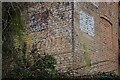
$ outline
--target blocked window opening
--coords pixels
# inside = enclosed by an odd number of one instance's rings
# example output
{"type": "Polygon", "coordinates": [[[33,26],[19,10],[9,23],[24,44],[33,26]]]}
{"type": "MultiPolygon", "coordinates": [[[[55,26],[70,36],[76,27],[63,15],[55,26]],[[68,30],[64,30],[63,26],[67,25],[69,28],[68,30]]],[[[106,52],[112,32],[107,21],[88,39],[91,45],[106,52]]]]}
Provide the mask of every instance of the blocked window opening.
{"type": "Polygon", "coordinates": [[[112,28],[112,24],[108,19],[104,17],[100,17],[100,21],[101,31],[101,35],[102,39],[101,37],[102,40],[101,41],[106,48],[111,49],[112,49],[112,43],[113,45],[112,40],[112,32],[113,34],[112,28]],[[106,36],[106,34],[107,34],[107,35],[106,36]]]}
{"type": "Polygon", "coordinates": [[[80,27],[81,31],[85,32],[86,33],[90,36],[94,36],[95,35],[94,32],[94,17],[89,15],[82,11],[80,11],[80,27]]]}

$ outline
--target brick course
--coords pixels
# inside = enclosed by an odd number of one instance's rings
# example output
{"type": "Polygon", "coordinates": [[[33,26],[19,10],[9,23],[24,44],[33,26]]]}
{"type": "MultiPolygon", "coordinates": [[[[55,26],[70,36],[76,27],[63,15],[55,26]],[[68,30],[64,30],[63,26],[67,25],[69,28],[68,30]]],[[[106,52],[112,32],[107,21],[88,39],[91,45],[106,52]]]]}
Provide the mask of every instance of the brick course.
{"type": "Polygon", "coordinates": [[[30,44],[36,44],[38,49],[40,50],[40,54],[44,54],[44,52],[51,55],[55,56],[57,60],[56,70],[58,70],[62,72],[66,72],[68,68],[72,68],[77,71],[75,71],[75,75],[77,76],[79,75],[93,73],[97,72],[102,71],[106,72],[111,71],[118,73],[118,59],[117,61],[118,55],[118,21],[117,17],[118,9],[117,3],[101,3],[97,3],[96,7],[93,3],[89,2],[81,3],[83,2],[78,2],[74,3],[74,12],[72,7],[72,3],[64,2],[66,3],[59,3],[55,2],[51,3],[52,2],[47,2],[45,3],[35,3],[27,9],[29,10],[25,10],[25,14],[27,12],[28,14],[26,20],[28,31],[29,32],[32,39],[32,43],[30,44]],[[94,17],[94,26],[95,36],[90,36],[80,30],[80,12],[81,10],[94,17]],[[35,30],[31,30],[35,26],[31,26],[31,19],[33,16],[35,17],[36,25],[39,25],[39,31],[35,30]],[[40,24],[41,20],[44,24],[40,24]],[[46,15],[45,14],[44,16],[45,12],[47,12],[46,15]],[[75,17],[73,19],[72,15],[73,16],[75,17]]]}

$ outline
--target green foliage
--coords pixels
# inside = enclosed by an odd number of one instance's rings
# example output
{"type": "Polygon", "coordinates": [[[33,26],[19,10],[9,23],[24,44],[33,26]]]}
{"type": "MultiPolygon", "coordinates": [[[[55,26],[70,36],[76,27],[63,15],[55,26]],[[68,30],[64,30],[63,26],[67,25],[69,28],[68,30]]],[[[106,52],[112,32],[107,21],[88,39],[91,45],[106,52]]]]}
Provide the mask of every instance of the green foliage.
{"type": "Polygon", "coordinates": [[[2,36],[3,43],[2,50],[2,54],[3,54],[2,56],[4,64],[2,65],[3,67],[3,77],[8,75],[6,74],[8,73],[12,70],[11,69],[15,67],[17,63],[17,61],[21,60],[23,55],[22,52],[23,54],[23,50],[25,47],[25,43],[22,37],[24,36],[25,33],[26,35],[25,28],[23,18],[22,14],[21,16],[21,12],[20,10],[21,8],[19,4],[17,3],[3,3],[2,5],[3,8],[2,15],[3,13],[2,17],[3,21],[1,22],[3,22],[2,26],[3,24],[2,29],[3,29],[2,36]]]}
{"type": "MultiPolygon", "coordinates": [[[[38,58],[34,61],[34,64],[30,65],[29,62],[25,57],[26,48],[26,44],[24,43],[23,47],[18,52],[23,56],[18,56],[16,59],[15,64],[13,69],[8,72],[7,73],[5,77],[9,76],[10,77],[19,77],[17,78],[24,77],[22,78],[27,77],[31,77],[29,76],[36,77],[41,77],[45,78],[45,77],[47,78],[52,77],[56,77],[57,74],[56,73],[54,69],[55,68],[54,65],[56,64],[56,60],[52,55],[48,55],[46,54],[43,56],[38,55],[34,58],[38,58]]],[[[32,54],[39,54],[37,53],[38,51],[37,49],[33,49],[35,50],[31,50],[33,51],[32,54]]]]}
{"type": "Polygon", "coordinates": [[[23,3],[3,3],[3,35],[2,33],[3,39],[3,48],[2,46],[3,52],[3,63],[4,61],[3,68],[3,78],[10,77],[28,77],[32,76],[33,77],[51,77],[51,76],[55,77],[55,75],[57,75],[54,69],[54,65],[56,64],[56,61],[54,57],[50,55],[46,55],[46,53],[44,56],[40,56],[39,52],[36,47],[31,51],[32,52],[28,51],[28,39],[26,39],[27,34],[26,27],[24,21],[24,17],[21,12],[23,8],[24,7],[21,7],[26,5],[23,3]],[[33,62],[33,64],[30,63],[30,60],[28,56],[29,56],[32,55],[34,57],[33,62]]]}
{"type": "Polygon", "coordinates": [[[45,57],[43,59],[43,64],[44,68],[47,68],[54,69],[54,65],[57,63],[55,58],[53,56],[49,55],[45,55],[45,57]]]}

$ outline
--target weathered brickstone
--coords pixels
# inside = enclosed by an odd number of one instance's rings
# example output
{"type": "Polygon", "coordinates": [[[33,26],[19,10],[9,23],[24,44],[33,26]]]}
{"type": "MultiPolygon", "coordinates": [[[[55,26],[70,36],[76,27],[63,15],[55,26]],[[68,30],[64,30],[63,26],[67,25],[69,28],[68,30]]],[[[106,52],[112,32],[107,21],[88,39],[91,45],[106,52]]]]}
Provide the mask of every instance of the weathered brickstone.
{"type": "Polygon", "coordinates": [[[41,55],[45,53],[55,56],[56,60],[57,60],[56,69],[57,70],[61,72],[65,72],[71,68],[73,69],[73,74],[76,76],[87,74],[94,73],[101,71],[107,72],[112,71],[118,73],[118,63],[117,59],[118,53],[118,15],[116,15],[118,11],[117,3],[104,3],[106,2],[100,3],[95,3],[91,2],[87,3],[77,2],[74,3],[74,9],[71,7],[73,7],[72,3],[66,2],[52,2],[54,3],[48,2],[44,2],[46,3],[34,3],[29,6],[28,10],[23,11],[27,14],[26,21],[29,34],[30,35],[32,39],[31,44],[36,45],[39,50],[41,55]],[[87,18],[86,19],[82,18],[84,19],[83,24],[87,24],[88,29],[87,27],[86,33],[81,30],[80,16],[80,11],[85,12],[83,13],[87,14],[87,18]],[[95,33],[92,36],[88,34],[92,31],[95,33]],[[93,20],[92,24],[88,24],[88,21],[91,22],[93,20]],[[91,21],[90,17],[94,18],[91,21]],[[91,28],[91,25],[93,25],[93,28],[91,28]]]}
{"type": "MultiPolygon", "coordinates": [[[[118,43],[117,38],[119,38],[114,36],[118,36],[118,30],[117,32],[118,27],[117,23],[114,23],[118,21],[118,19],[114,19],[118,17],[117,15],[115,17],[114,13],[115,15],[114,11],[117,14],[117,3],[98,3],[99,6],[97,7],[93,5],[90,3],[75,3],[75,13],[74,22],[75,32],[74,36],[75,44],[75,54],[78,54],[74,56],[75,62],[74,61],[75,67],[73,68],[77,69],[77,68],[81,69],[81,73],[84,74],[82,73],[87,74],[93,72],[91,73],[102,71],[106,72],[113,71],[117,72],[118,71],[117,68],[118,64],[116,58],[117,60],[118,50],[118,43]],[[80,30],[80,24],[79,20],[80,15],[79,15],[81,10],[85,12],[94,17],[95,23],[94,22],[95,35],[96,36],[92,37],[80,30]],[[92,66],[94,66],[97,65],[96,68],[92,68],[92,66]],[[104,64],[104,62],[105,61],[109,64],[104,64]],[[98,64],[102,64],[103,62],[103,65],[101,66],[98,64]],[[76,57],[79,55],[80,55],[80,57],[76,57]],[[79,65],[76,65],[76,63],[78,64],[79,62],[79,65]],[[112,64],[111,62],[112,60],[112,64]],[[92,6],[89,6],[90,5],[92,6]],[[115,8],[115,11],[114,10],[115,8]],[[83,73],[82,72],[83,70],[83,73]]],[[[79,75],[80,73],[78,69],[79,75]]]]}

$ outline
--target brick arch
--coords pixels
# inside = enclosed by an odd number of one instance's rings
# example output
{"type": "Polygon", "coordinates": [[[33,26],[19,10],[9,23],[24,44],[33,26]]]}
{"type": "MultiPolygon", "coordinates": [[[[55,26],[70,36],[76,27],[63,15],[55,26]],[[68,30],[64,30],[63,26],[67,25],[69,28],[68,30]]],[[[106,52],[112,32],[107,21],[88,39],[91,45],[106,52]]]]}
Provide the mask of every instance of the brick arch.
{"type": "Polygon", "coordinates": [[[112,26],[112,23],[110,22],[111,21],[106,18],[102,16],[100,18],[105,20],[106,21],[112,26]]]}
{"type": "Polygon", "coordinates": [[[101,33],[101,40],[102,44],[105,48],[106,49],[109,51],[111,48],[112,50],[112,31],[113,33],[112,28],[112,24],[108,19],[104,17],[100,17],[100,21],[101,33]]]}

